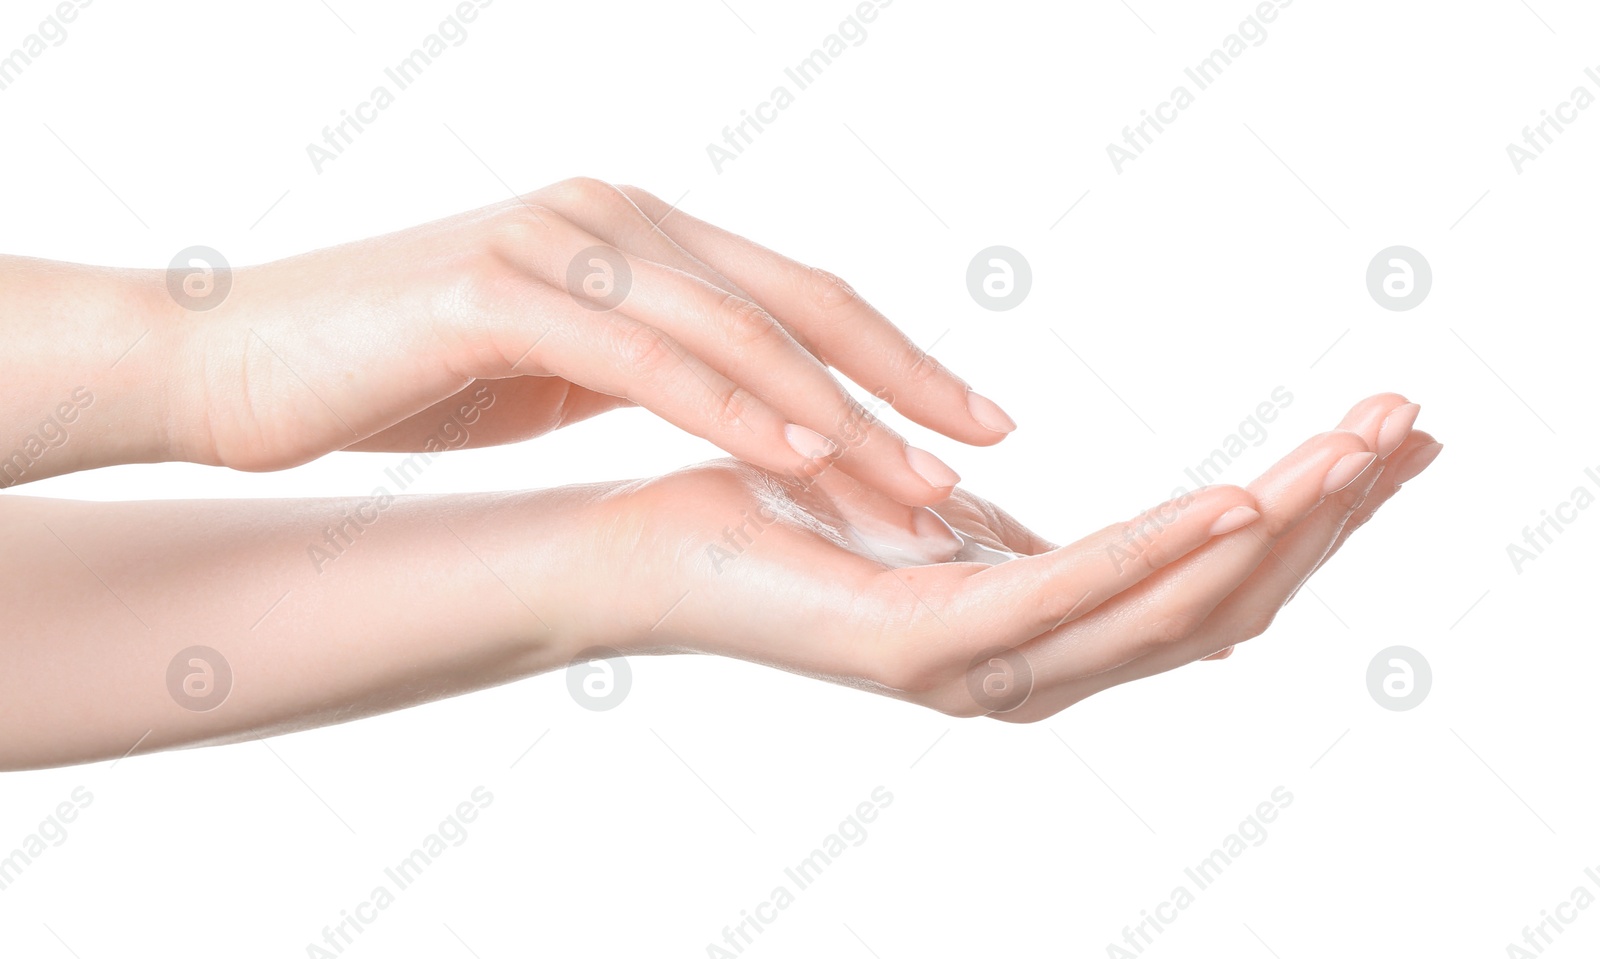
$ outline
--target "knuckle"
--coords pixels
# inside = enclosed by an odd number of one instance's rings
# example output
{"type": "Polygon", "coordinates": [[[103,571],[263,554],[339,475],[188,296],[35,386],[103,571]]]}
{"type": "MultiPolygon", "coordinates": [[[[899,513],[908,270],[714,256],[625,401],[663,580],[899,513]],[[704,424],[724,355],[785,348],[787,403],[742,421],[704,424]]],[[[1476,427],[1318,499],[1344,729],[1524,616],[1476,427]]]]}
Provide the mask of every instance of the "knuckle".
{"type": "Polygon", "coordinates": [[[530,281],[522,272],[501,256],[489,251],[478,251],[464,256],[440,273],[430,285],[429,315],[435,317],[434,330],[450,345],[463,347],[472,354],[487,356],[501,355],[509,365],[512,360],[501,347],[521,340],[528,332],[525,323],[507,323],[507,316],[522,316],[517,306],[525,300],[530,281]]]}
{"type": "Polygon", "coordinates": [[[778,326],[773,317],[757,304],[733,294],[728,294],[716,309],[717,321],[732,345],[742,348],[748,348],[777,333],[778,326]]]}
{"type": "Polygon", "coordinates": [[[1200,625],[1202,618],[1191,610],[1166,614],[1143,625],[1141,643],[1147,649],[1158,649],[1176,644],[1190,637],[1200,625]]]}
{"type": "Polygon", "coordinates": [[[858,446],[875,430],[892,435],[892,431],[888,429],[874,413],[863,405],[846,391],[841,390],[842,408],[836,425],[839,436],[847,446],[853,447],[858,446]]]}
{"type": "Polygon", "coordinates": [[[735,386],[717,397],[711,416],[712,421],[718,430],[727,432],[747,426],[746,417],[758,401],[752,393],[742,387],[735,386]]]}
{"type": "Polygon", "coordinates": [[[631,184],[621,184],[616,186],[616,189],[630,198],[642,198],[648,201],[662,202],[653,193],[641,187],[631,184]]]}
{"type": "MultiPolygon", "coordinates": [[[[580,210],[591,216],[597,213],[607,222],[615,224],[621,217],[637,213],[633,201],[617,186],[597,178],[580,176],[566,179],[543,189],[533,196],[543,200],[546,206],[572,211],[575,219],[583,219],[577,214],[580,210]]],[[[539,204],[534,202],[533,207],[539,210],[539,204]]],[[[547,220],[549,215],[540,210],[547,220]]]]}
{"type": "Polygon", "coordinates": [[[945,367],[932,355],[914,348],[907,355],[903,380],[913,385],[918,385],[944,378],[946,374],[945,367]]]}
{"type": "Polygon", "coordinates": [[[522,251],[534,248],[548,236],[550,224],[562,220],[560,214],[549,206],[540,203],[523,201],[510,203],[491,219],[491,242],[499,249],[522,251]]]}
{"type": "Polygon", "coordinates": [[[861,302],[861,297],[847,281],[832,272],[818,268],[811,267],[809,285],[811,294],[817,307],[826,314],[853,307],[861,302]]]}
{"type": "Polygon", "coordinates": [[[1155,545],[1159,540],[1154,539],[1148,520],[1142,518],[1118,523],[1111,541],[1106,545],[1106,552],[1118,573],[1141,578],[1152,573],[1161,565],[1155,545]]]}
{"type": "Polygon", "coordinates": [[[555,186],[556,192],[580,203],[588,204],[605,202],[619,195],[614,186],[602,180],[586,176],[578,176],[565,179],[555,186]]]}
{"type": "Polygon", "coordinates": [[[679,360],[666,335],[653,327],[638,324],[622,334],[616,350],[623,368],[638,376],[649,376],[657,374],[679,360]]]}
{"type": "Polygon", "coordinates": [[[1262,535],[1265,540],[1270,543],[1287,534],[1300,518],[1285,509],[1266,510],[1263,519],[1259,521],[1262,535]]]}
{"type": "Polygon", "coordinates": [[[502,256],[491,250],[476,250],[459,258],[437,276],[436,290],[437,294],[436,315],[447,315],[462,308],[470,310],[491,309],[505,300],[526,282],[522,273],[502,256]]]}

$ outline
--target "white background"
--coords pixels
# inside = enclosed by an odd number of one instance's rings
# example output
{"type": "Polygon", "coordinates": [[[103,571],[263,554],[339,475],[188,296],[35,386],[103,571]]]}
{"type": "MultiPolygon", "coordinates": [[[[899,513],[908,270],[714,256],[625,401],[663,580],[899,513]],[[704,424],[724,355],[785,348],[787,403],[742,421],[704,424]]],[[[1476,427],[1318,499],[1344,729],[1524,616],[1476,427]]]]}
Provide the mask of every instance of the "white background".
{"type": "MultiPolygon", "coordinates": [[[[94,802],[0,897],[0,953],[21,956],[300,956],[479,784],[495,797],[472,829],[345,950],[348,956],[702,955],[880,784],[895,797],[876,823],[746,950],[746,956],[1102,955],[1280,784],[1294,796],[1276,823],[1145,950],[1162,956],[1501,956],[1596,867],[1594,551],[1600,515],[1581,517],[1519,575],[1505,551],[1597,467],[1594,272],[1600,106],[1591,108],[1519,175],[1504,150],[1600,66],[1600,13],[1576,0],[1296,3],[1121,176],[1104,152],[1254,8],[1237,2],[897,3],[720,176],[705,151],[853,9],[851,2],[497,3],[320,176],[304,152],[451,11],[449,2],[100,3],[0,96],[0,251],[84,262],[163,268],[179,248],[206,243],[243,265],[416,224],[579,174],[642,185],[693,213],[840,274],[1022,424],[1000,448],[974,451],[900,423],[985,494],[1061,542],[1156,503],[1279,385],[1295,400],[1224,480],[1241,483],[1366,394],[1395,389],[1418,401],[1446,451],[1321,573],[1267,634],[1232,657],[1112,690],[1037,726],[965,721],[747,664],[696,658],[634,660],[632,695],[610,713],[580,710],[557,673],[394,715],[248,744],[0,778],[0,856],[81,784],[94,802]],[[1009,313],[980,310],[964,286],[968,260],[993,243],[1016,247],[1033,263],[1032,295],[1009,313]],[[1364,286],[1368,260],[1394,243],[1416,247],[1433,265],[1432,295],[1409,313],[1379,309],[1364,286]],[[1435,672],[1431,696],[1409,713],[1379,709],[1366,690],[1367,661],[1394,643],[1421,649],[1435,672]]],[[[423,492],[543,486],[662,472],[717,452],[634,410],[516,447],[452,454],[424,474],[423,492]]],[[[367,494],[388,457],[347,454],[274,476],[175,466],[124,467],[28,485],[24,494],[95,498],[367,494]]],[[[0,9],[0,54],[33,30],[52,4],[17,0],[0,9]]],[[[1590,907],[1546,951],[1576,957],[1600,949],[1600,907],[1590,907]]]]}

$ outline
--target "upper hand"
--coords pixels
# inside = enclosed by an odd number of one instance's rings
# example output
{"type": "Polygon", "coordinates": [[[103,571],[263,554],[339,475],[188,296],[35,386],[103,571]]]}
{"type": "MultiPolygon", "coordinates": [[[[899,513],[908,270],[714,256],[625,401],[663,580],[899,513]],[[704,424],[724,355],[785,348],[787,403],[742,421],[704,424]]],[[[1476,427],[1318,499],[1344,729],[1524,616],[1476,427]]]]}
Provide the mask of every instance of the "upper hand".
{"type": "Polygon", "coordinates": [[[230,297],[210,312],[186,316],[173,426],[188,459],[252,470],[286,468],[338,449],[414,451],[502,443],[531,437],[619,405],[638,404],[748,462],[783,475],[811,476],[828,462],[901,503],[926,505],[944,500],[959,477],[931,454],[913,448],[847,392],[829,371],[830,365],[914,421],[972,445],[997,443],[1015,426],[1005,414],[925,353],[841,280],[679,212],[642,190],[576,178],[497,205],[386,236],[235,271],[230,297]]]}

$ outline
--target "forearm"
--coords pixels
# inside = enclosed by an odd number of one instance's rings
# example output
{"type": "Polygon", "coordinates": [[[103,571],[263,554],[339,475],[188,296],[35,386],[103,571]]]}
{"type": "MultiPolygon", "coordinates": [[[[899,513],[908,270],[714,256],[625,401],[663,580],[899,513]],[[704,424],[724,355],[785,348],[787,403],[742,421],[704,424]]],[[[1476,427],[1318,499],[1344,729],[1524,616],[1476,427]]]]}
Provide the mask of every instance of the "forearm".
{"type": "Polygon", "coordinates": [[[0,346],[6,358],[4,376],[0,378],[0,488],[60,474],[114,464],[169,460],[185,439],[172,414],[168,386],[176,380],[176,341],[184,332],[161,271],[111,270],[16,257],[0,257],[0,346]]]}
{"type": "Polygon", "coordinates": [[[88,503],[17,497],[0,500],[0,521],[8,547],[0,558],[0,610],[4,610],[0,679],[0,769],[30,768],[98,760],[186,744],[225,742],[345,720],[498,684],[560,665],[593,640],[576,616],[581,579],[592,567],[570,544],[593,541],[586,512],[598,489],[571,488],[536,492],[357,500],[88,503]],[[180,651],[199,646],[216,652],[180,656],[180,651]]]}

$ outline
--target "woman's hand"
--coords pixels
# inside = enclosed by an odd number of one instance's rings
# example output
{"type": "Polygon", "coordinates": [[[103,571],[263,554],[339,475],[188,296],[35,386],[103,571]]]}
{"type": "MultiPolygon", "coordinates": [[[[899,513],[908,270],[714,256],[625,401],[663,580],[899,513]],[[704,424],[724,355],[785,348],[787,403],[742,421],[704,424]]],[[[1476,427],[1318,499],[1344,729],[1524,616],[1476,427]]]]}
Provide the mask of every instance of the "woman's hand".
{"type": "Polygon", "coordinates": [[[1361,402],[1334,431],[1309,440],[1247,488],[1207,487],[1061,548],[1051,546],[994,505],[962,491],[934,511],[900,507],[847,478],[829,472],[807,487],[731,461],[702,466],[620,489],[605,497],[592,586],[607,596],[597,634],[625,652],[697,651],[733,656],[867,688],[960,716],[988,714],[1015,722],[1043,719],[1107,687],[1219,654],[1263,631],[1307,577],[1405,481],[1423,470],[1440,449],[1427,434],[1410,432],[1418,407],[1387,393],[1361,402]]]}
{"type": "Polygon", "coordinates": [[[1358,404],[1337,430],[1306,442],[1248,488],[1209,486],[1063,547],[1053,547],[987,501],[961,491],[936,509],[908,507],[832,469],[806,483],[728,460],[649,480],[525,492],[359,500],[92,502],[0,496],[0,522],[12,537],[0,559],[0,605],[10,616],[0,651],[0,770],[55,765],[198,743],[231,741],[386,711],[559,668],[599,645],[621,653],[704,652],[731,656],[871,689],[957,715],[1039,720],[1109,686],[1216,655],[1261,632],[1309,574],[1440,448],[1427,434],[1410,432],[1417,407],[1385,394],[1358,404]],[[207,695],[196,701],[189,682],[198,676],[207,695]]]}
{"type": "Polygon", "coordinates": [[[934,456],[912,447],[847,392],[829,371],[830,365],[918,423],[967,443],[993,445],[1015,427],[1008,416],[929,356],[839,279],[676,211],[644,191],[577,178],[501,204],[388,236],[234,271],[230,296],[213,310],[178,317],[186,332],[173,386],[181,458],[251,470],[287,468],[338,449],[415,451],[523,440],[620,405],[636,404],[760,467],[785,475],[817,470],[819,457],[901,503],[926,505],[945,500],[959,476],[934,456]]]}

